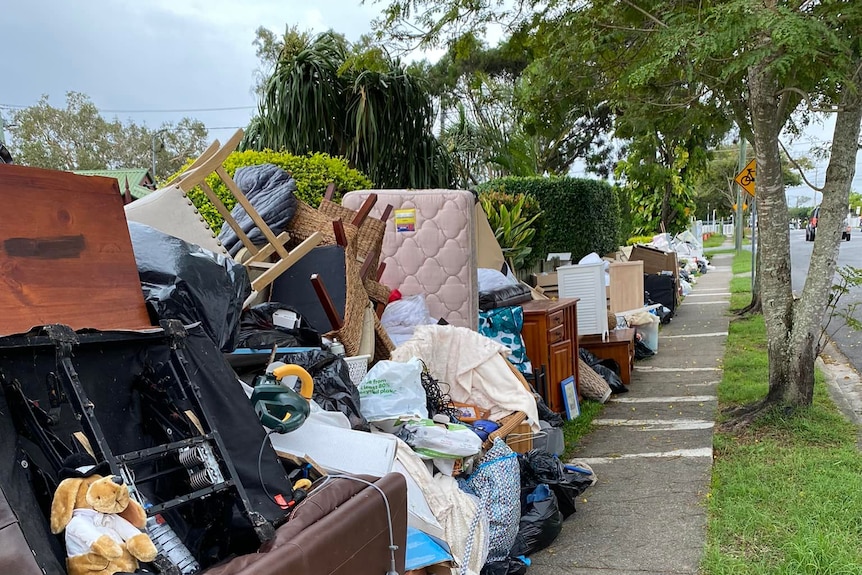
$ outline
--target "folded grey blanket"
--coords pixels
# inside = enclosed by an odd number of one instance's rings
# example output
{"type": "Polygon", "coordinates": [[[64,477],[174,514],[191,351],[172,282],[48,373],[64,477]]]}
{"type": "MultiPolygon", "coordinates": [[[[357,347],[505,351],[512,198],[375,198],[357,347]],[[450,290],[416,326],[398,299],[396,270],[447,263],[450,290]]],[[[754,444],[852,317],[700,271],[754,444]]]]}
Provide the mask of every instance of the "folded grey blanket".
{"type": "MultiPolygon", "coordinates": [[[[295,213],[297,200],[294,193],[297,189],[296,182],[289,173],[271,163],[240,168],[235,172],[234,180],[257,212],[276,235],[283,231],[295,213]]],[[[255,245],[266,244],[266,239],[242,206],[238,204],[230,211],[233,217],[255,245]]],[[[235,256],[243,246],[235,231],[225,222],[222,226],[218,238],[231,255],[235,256]]]]}

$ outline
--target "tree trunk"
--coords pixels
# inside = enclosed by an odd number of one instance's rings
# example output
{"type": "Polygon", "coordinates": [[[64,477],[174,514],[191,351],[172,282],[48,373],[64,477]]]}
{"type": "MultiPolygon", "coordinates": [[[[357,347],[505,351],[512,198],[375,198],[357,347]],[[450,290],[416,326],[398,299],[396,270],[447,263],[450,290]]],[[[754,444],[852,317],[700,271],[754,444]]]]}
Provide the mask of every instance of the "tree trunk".
{"type": "Polygon", "coordinates": [[[813,398],[815,347],[832,285],[843,219],[846,215],[850,186],[855,170],[855,160],[862,116],[862,102],[852,94],[845,94],[842,110],[837,118],[818,225],[818,231],[805,286],[800,299],[794,304],[791,287],[788,213],[782,178],[778,140],[784,121],[779,115],[778,84],[766,65],[752,68],[749,73],[750,105],[753,124],[757,164],[756,198],[760,224],[760,293],[766,331],[769,365],[769,391],[764,405],[781,404],[791,406],[809,406],[813,398]]]}
{"type": "Polygon", "coordinates": [[[750,106],[753,125],[755,156],[757,162],[756,189],[757,210],[760,218],[760,246],[762,250],[760,277],[761,301],[766,329],[769,366],[769,390],[766,403],[783,403],[791,387],[791,362],[795,361],[791,354],[789,339],[792,327],[792,301],[788,220],[784,186],[782,176],[778,138],[784,123],[783,118],[778,117],[777,83],[773,73],[768,68],[768,62],[752,68],[749,72],[750,106]]]}
{"type": "Polygon", "coordinates": [[[839,246],[844,221],[847,216],[850,189],[855,173],[855,166],[862,119],[862,99],[849,88],[845,88],[840,110],[837,114],[831,146],[830,160],[827,167],[819,220],[808,274],[802,294],[794,308],[793,329],[790,339],[791,352],[794,359],[791,368],[793,386],[785,401],[800,398],[809,404],[813,393],[814,372],[813,363],[817,353],[815,347],[818,340],[834,278],[839,246]]]}

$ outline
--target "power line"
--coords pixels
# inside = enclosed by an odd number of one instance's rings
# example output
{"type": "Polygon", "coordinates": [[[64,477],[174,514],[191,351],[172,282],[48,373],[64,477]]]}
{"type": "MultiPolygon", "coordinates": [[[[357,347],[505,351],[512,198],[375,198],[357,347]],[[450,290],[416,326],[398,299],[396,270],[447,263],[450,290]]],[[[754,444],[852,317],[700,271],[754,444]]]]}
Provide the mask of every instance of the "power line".
{"type": "MultiPolygon", "coordinates": [[[[203,112],[230,111],[241,110],[256,109],[256,106],[231,106],[229,107],[199,108],[191,109],[144,109],[134,110],[112,109],[106,109],[96,108],[101,113],[180,113],[203,112]]],[[[32,106],[26,106],[10,104],[0,104],[0,108],[9,109],[24,109],[32,106]]]]}

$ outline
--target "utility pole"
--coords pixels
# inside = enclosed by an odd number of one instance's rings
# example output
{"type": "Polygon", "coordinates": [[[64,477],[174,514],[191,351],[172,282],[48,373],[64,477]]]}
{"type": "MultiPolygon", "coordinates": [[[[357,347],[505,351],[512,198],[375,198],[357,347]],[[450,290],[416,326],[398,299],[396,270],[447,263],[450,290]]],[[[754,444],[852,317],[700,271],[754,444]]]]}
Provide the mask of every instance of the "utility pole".
{"type": "MultiPolygon", "coordinates": [[[[738,253],[742,249],[743,231],[744,227],[743,212],[743,202],[744,192],[741,186],[736,185],[737,192],[736,196],[735,225],[735,249],[738,253]]],[[[738,162],[737,174],[743,171],[747,163],[746,158],[746,149],[747,141],[740,135],[738,162]]]]}

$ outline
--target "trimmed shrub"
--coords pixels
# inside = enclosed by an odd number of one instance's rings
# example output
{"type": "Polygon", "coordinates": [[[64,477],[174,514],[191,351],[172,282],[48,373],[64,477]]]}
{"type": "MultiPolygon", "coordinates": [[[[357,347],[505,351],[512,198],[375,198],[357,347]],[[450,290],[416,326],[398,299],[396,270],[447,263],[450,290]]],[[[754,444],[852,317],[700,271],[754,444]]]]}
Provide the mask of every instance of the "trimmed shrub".
{"type": "Polygon", "coordinates": [[[544,213],[542,220],[543,233],[537,233],[541,238],[540,243],[534,245],[533,253],[541,257],[550,252],[572,252],[573,262],[592,252],[602,255],[615,251],[619,246],[620,209],[617,197],[612,186],[605,181],[565,177],[505,177],[478,186],[479,193],[494,191],[515,195],[526,194],[537,199],[544,213]]]}
{"type": "MultiPolygon", "coordinates": [[[[368,189],[372,187],[372,182],[360,172],[350,167],[345,159],[320,153],[298,156],[285,152],[266,151],[248,151],[231,153],[224,162],[225,171],[233,177],[238,168],[269,163],[277,166],[292,174],[297,184],[296,196],[313,207],[318,206],[327,186],[331,182],[335,183],[338,192],[333,199],[340,200],[340,193],[360,189],[368,189]]],[[[189,193],[189,197],[210,226],[217,232],[221,227],[223,219],[201,189],[195,188],[189,193]]],[[[216,174],[210,174],[206,181],[230,211],[236,202],[233,196],[216,174]]]]}
{"type": "Polygon", "coordinates": [[[626,242],[626,246],[632,246],[638,244],[647,244],[651,243],[654,237],[653,235],[643,236],[634,236],[629,238],[626,242]]]}

